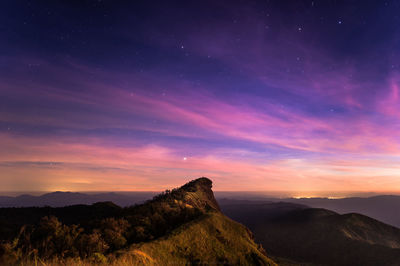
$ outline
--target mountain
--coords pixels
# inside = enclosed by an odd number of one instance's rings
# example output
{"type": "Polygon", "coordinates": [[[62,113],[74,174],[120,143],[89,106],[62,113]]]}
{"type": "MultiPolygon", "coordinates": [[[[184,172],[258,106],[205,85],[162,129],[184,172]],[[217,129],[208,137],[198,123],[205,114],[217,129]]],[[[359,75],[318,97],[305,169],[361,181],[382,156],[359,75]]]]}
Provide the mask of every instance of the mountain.
{"type": "Polygon", "coordinates": [[[38,196],[34,196],[25,194],[14,197],[4,196],[0,196],[0,207],[42,207],[46,206],[55,207],[61,207],[80,204],[91,204],[102,201],[111,201],[120,206],[125,207],[138,203],[142,203],[146,200],[150,199],[158,193],[152,192],[131,192],[122,194],[113,192],[107,193],[88,194],[75,192],[62,192],[58,191],[56,192],[48,193],[38,196]]]}
{"type": "Polygon", "coordinates": [[[314,208],[322,208],[334,211],[340,214],[351,213],[359,213],[365,215],[396,227],[400,228],[400,212],[392,211],[395,210],[400,209],[400,196],[394,195],[383,195],[367,197],[329,198],[275,198],[267,196],[261,193],[237,192],[217,192],[216,194],[217,200],[230,199],[234,199],[249,200],[253,202],[287,202],[304,205],[314,208]]]}
{"type": "Polygon", "coordinates": [[[54,265],[60,264],[67,265],[99,265],[134,265],[151,264],[155,265],[174,264],[213,264],[236,265],[277,265],[265,253],[263,249],[253,241],[253,235],[247,228],[223,215],[211,189],[212,181],[206,178],[199,178],[177,189],[169,190],[142,204],[123,208],[111,202],[102,202],[89,205],[78,205],[55,208],[50,207],[12,208],[0,208],[0,264],[22,264],[33,265],[38,261],[54,265]]]}
{"type": "Polygon", "coordinates": [[[392,211],[400,209],[400,196],[392,195],[383,195],[364,198],[358,197],[354,197],[338,199],[318,198],[283,199],[283,201],[307,205],[314,208],[325,208],[342,214],[354,212],[362,214],[376,219],[386,223],[400,228],[400,212],[392,211]]]}
{"type": "Polygon", "coordinates": [[[270,255],[279,263],[287,259],[297,261],[296,265],[307,262],[311,265],[400,265],[400,229],[360,214],[352,213],[341,215],[335,212],[325,209],[309,208],[303,205],[284,202],[276,203],[267,203],[246,201],[224,200],[220,205],[224,213],[231,218],[249,227],[253,232],[256,238],[270,255]]]}
{"type": "Polygon", "coordinates": [[[128,255],[134,256],[135,260],[145,264],[151,262],[155,262],[160,265],[164,261],[173,262],[170,264],[176,264],[181,265],[188,264],[212,264],[235,265],[276,265],[273,261],[265,256],[264,252],[260,247],[254,243],[252,233],[245,227],[240,224],[228,219],[223,215],[219,213],[205,216],[176,230],[169,235],[158,240],[146,243],[132,249],[128,255]]]}

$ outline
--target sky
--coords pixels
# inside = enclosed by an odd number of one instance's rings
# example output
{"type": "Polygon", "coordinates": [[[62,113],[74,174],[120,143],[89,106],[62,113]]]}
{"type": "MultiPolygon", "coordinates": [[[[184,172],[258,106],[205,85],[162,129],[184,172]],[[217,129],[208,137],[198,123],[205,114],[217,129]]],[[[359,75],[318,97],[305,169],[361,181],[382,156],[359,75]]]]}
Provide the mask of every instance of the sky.
{"type": "Polygon", "coordinates": [[[215,191],[347,191],[400,192],[400,1],[305,1],[301,0],[225,1],[52,1],[4,0],[0,5],[0,191],[97,191],[162,190],[181,185],[194,178],[205,176],[213,180],[215,191]]]}

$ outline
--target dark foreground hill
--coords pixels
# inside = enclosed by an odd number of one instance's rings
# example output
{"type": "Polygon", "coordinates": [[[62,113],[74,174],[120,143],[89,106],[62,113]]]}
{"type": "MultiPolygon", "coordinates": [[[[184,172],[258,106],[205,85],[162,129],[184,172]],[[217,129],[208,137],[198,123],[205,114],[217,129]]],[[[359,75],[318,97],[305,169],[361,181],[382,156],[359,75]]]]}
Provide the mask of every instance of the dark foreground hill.
{"type": "Polygon", "coordinates": [[[251,232],[244,226],[231,220],[222,214],[211,190],[212,182],[205,177],[190,182],[180,188],[160,194],[144,204],[122,208],[110,202],[97,203],[92,205],[80,205],[58,208],[0,208],[0,265],[100,265],[159,265],[208,264],[243,265],[276,265],[273,261],[266,256],[262,248],[253,241],[251,232]]]}
{"type": "Polygon", "coordinates": [[[256,240],[260,242],[268,253],[275,257],[277,262],[280,263],[279,257],[314,265],[400,265],[400,229],[388,225],[363,215],[353,213],[341,215],[329,210],[309,208],[303,205],[288,203],[265,203],[246,201],[222,200],[220,205],[224,213],[233,219],[246,225],[254,232],[256,240]]]}

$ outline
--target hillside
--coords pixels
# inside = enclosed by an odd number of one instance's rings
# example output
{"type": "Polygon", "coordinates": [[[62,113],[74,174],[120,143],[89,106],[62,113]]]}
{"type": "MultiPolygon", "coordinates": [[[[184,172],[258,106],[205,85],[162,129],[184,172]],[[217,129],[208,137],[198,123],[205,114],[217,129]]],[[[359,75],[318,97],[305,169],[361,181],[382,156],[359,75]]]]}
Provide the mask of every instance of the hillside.
{"type": "Polygon", "coordinates": [[[400,265],[400,229],[388,225],[366,216],[354,213],[341,215],[329,210],[308,208],[302,205],[287,203],[255,203],[247,202],[246,206],[242,202],[226,201],[220,206],[226,215],[246,225],[254,232],[256,240],[260,242],[268,253],[277,258],[281,257],[305,263],[310,263],[318,265],[400,265]]]}
{"type": "Polygon", "coordinates": [[[187,264],[213,264],[236,265],[276,265],[273,261],[265,256],[259,246],[254,243],[251,232],[246,228],[240,224],[228,219],[223,215],[219,213],[213,213],[204,216],[177,229],[167,236],[154,241],[138,245],[125,255],[125,259],[130,257],[134,262],[147,263],[152,262],[158,264],[169,262],[168,264],[180,265],[187,264]]]}
{"type": "Polygon", "coordinates": [[[98,203],[91,205],[78,205],[59,208],[0,208],[1,241],[0,250],[0,264],[35,264],[38,260],[46,263],[68,265],[81,264],[140,265],[144,263],[157,265],[164,264],[202,264],[206,263],[236,265],[274,265],[273,261],[266,256],[261,248],[253,242],[251,232],[245,227],[231,220],[222,214],[211,189],[212,181],[206,178],[199,178],[177,189],[169,190],[140,205],[122,208],[110,202],[98,203]]]}

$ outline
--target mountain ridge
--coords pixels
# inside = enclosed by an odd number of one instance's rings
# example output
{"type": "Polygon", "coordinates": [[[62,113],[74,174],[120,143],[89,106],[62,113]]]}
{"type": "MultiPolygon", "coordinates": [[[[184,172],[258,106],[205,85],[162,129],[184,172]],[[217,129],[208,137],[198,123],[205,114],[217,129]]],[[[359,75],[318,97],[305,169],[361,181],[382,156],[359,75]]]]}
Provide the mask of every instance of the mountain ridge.
{"type": "Polygon", "coordinates": [[[207,263],[233,265],[276,265],[274,261],[267,256],[262,248],[254,242],[252,233],[244,226],[223,215],[212,191],[212,181],[207,178],[199,178],[188,183],[179,188],[167,190],[142,204],[123,208],[111,202],[101,202],[90,205],[78,205],[56,208],[47,207],[39,208],[0,208],[0,237],[0,263],[32,265],[38,258],[53,265],[97,264],[120,265],[137,265],[145,262],[156,265],[163,264],[203,264],[207,263]],[[28,217],[21,223],[21,217],[28,217]]]}

